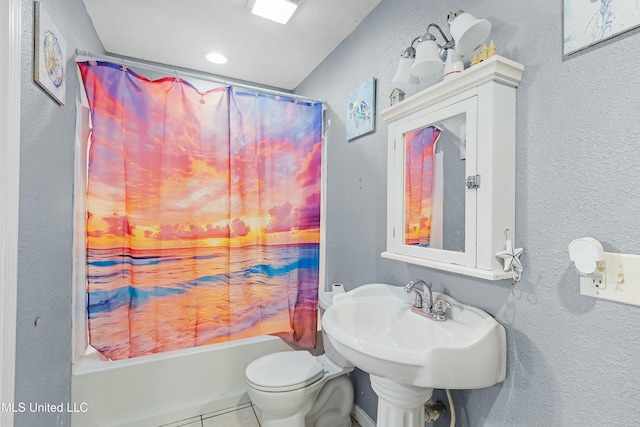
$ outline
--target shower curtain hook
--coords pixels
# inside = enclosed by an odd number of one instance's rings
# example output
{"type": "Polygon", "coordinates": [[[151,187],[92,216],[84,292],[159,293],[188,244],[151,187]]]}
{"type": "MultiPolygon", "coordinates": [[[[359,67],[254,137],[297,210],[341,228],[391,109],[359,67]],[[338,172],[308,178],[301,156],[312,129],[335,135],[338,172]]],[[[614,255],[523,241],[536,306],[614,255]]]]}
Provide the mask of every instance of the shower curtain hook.
{"type": "Polygon", "coordinates": [[[124,73],[125,72],[129,69],[128,68],[125,64],[124,59],[121,59],[122,67],[121,65],[121,69],[124,73]]]}
{"type": "Polygon", "coordinates": [[[181,80],[178,74],[177,70],[174,70],[175,76],[175,78],[177,82],[181,82],[181,80]]]}

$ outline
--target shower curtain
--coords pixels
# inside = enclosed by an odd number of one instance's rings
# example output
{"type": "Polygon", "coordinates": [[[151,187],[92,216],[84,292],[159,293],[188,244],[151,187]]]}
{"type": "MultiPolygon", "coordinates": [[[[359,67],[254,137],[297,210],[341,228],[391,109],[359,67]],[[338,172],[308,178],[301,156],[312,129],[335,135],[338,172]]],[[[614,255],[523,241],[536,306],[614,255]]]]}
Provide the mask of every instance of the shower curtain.
{"type": "Polygon", "coordinates": [[[428,247],[430,242],[431,226],[431,213],[433,194],[434,170],[434,156],[437,140],[442,130],[435,126],[429,126],[408,132],[405,136],[406,162],[405,193],[405,244],[428,247]]]}
{"type": "Polygon", "coordinates": [[[272,333],[303,348],[315,347],[319,274],[319,256],[322,126],[322,105],[222,87],[202,93],[178,76],[151,81],[122,66],[105,62],[86,62],[79,65],[90,108],[92,125],[89,154],[87,198],[87,303],[89,343],[112,360],[272,333]]]}

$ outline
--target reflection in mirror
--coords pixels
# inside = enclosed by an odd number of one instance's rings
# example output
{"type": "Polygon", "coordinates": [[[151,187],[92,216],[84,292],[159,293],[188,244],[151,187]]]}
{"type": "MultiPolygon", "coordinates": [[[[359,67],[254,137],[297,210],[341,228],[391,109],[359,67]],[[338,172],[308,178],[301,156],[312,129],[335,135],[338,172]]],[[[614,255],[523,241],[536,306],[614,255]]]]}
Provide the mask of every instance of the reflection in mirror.
{"type": "Polygon", "coordinates": [[[431,244],[431,234],[432,208],[434,184],[434,153],[441,130],[433,125],[408,132],[405,136],[406,163],[405,182],[405,244],[427,247],[431,244]]]}
{"type": "Polygon", "coordinates": [[[465,113],[442,120],[438,123],[407,132],[404,136],[405,146],[405,226],[404,244],[460,252],[465,251],[465,113]]]}

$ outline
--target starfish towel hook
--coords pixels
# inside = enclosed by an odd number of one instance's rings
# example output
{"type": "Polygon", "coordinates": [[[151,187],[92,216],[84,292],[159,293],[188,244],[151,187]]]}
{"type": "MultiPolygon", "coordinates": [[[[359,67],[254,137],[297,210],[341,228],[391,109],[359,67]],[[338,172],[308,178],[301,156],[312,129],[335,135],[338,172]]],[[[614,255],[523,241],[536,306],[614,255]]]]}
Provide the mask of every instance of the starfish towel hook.
{"type": "Polygon", "coordinates": [[[510,271],[517,270],[520,274],[523,270],[523,266],[519,257],[523,253],[523,248],[514,248],[512,243],[508,236],[508,228],[505,231],[506,242],[506,246],[505,250],[497,253],[496,255],[504,260],[504,271],[510,271]]]}
{"type": "Polygon", "coordinates": [[[520,257],[523,251],[523,248],[514,248],[512,243],[508,236],[508,229],[505,229],[506,246],[505,250],[497,253],[496,255],[504,260],[504,268],[503,266],[504,272],[511,271],[513,276],[512,285],[512,293],[516,283],[520,281],[523,267],[520,257]]]}

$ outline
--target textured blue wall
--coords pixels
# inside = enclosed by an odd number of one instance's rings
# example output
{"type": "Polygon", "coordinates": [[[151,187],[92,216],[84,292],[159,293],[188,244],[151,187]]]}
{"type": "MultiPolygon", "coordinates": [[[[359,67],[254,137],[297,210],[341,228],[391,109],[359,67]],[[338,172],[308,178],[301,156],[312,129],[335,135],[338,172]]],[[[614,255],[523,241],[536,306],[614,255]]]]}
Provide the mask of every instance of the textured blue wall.
{"type": "MultiPolygon", "coordinates": [[[[296,93],[327,100],[328,116],[327,263],[328,283],[341,282],[349,289],[368,282],[384,282],[400,285],[417,278],[432,281],[436,290],[444,290],[460,301],[480,307],[493,315],[507,328],[508,362],[506,382],[487,389],[453,392],[460,426],[555,426],[636,425],[640,416],[639,394],[640,308],[579,296],[578,277],[569,262],[567,248],[572,239],[584,236],[596,237],[608,252],[640,253],[640,158],[638,154],[640,97],[640,56],[640,33],[636,30],[567,59],[562,56],[562,2],[543,0],[535,2],[384,0],[359,27],[296,89],[296,93]],[[526,69],[517,94],[516,227],[515,244],[526,249],[522,258],[525,268],[520,301],[511,296],[510,281],[489,282],[408,265],[379,258],[385,248],[387,125],[378,119],[375,133],[350,142],[345,140],[346,94],[369,77],[377,77],[378,112],[388,106],[388,96],[395,85],[391,82],[401,51],[433,21],[444,27],[449,10],[463,9],[493,22],[492,34],[499,54],[525,64],[526,69]]],[[[356,373],[356,402],[375,420],[377,400],[368,383],[368,375],[356,373]]],[[[436,82],[424,78],[419,85],[399,85],[410,96],[436,82]]],[[[435,397],[447,401],[443,392],[437,391],[435,397]]],[[[447,418],[436,424],[449,425],[447,418]]]]}
{"type": "Polygon", "coordinates": [[[54,427],[70,425],[70,413],[30,412],[29,403],[55,405],[70,402],[71,376],[71,315],[73,187],[75,117],[75,101],[79,92],[73,56],[76,48],[102,52],[102,48],[81,0],[46,0],[42,4],[67,42],[66,106],[60,106],[33,81],[33,49],[34,9],[32,0],[22,0],[21,119],[21,145],[19,227],[16,373],[15,402],[23,402],[26,406],[25,412],[15,414],[15,426],[20,427],[54,427]]]}
{"type": "MultiPolygon", "coordinates": [[[[640,343],[636,325],[640,324],[640,308],[579,296],[577,276],[568,263],[567,245],[573,238],[590,235],[598,239],[609,252],[640,253],[640,201],[639,124],[640,62],[640,36],[637,30],[567,59],[562,58],[562,2],[543,0],[536,2],[465,1],[383,0],[356,31],[295,91],[299,94],[326,99],[329,107],[327,219],[328,283],[342,282],[349,288],[376,281],[401,285],[413,278],[431,280],[435,288],[492,313],[508,330],[508,362],[506,382],[488,389],[454,392],[459,426],[556,426],[633,425],[640,419],[638,358],[640,343]],[[491,20],[498,53],[525,64],[526,70],[518,91],[517,144],[516,245],[525,248],[522,300],[512,298],[508,282],[487,282],[434,271],[379,258],[385,247],[386,207],[386,125],[378,119],[376,132],[351,142],[345,140],[346,94],[371,76],[378,78],[378,111],[386,107],[399,54],[431,21],[444,25],[447,11],[461,8],[491,20]]],[[[78,89],[75,78],[68,78],[67,106],[59,107],[32,81],[33,35],[33,2],[23,0],[21,154],[16,401],[58,403],[70,399],[71,349],[72,197],[74,104],[78,89]]],[[[96,52],[103,51],[81,0],[48,0],[43,3],[67,41],[69,56],[76,47],[96,52]]],[[[67,426],[68,414],[23,414],[16,414],[16,427],[67,426]]],[[[376,400],[365,373],[354,375],[358,404],[375,418],[376,400]]],[[[408,97],[435,82],[424,79],[420,85],[401,85],[408,97]]],[[[445,400],[442,391],[435,397],[445,400]]]]}

